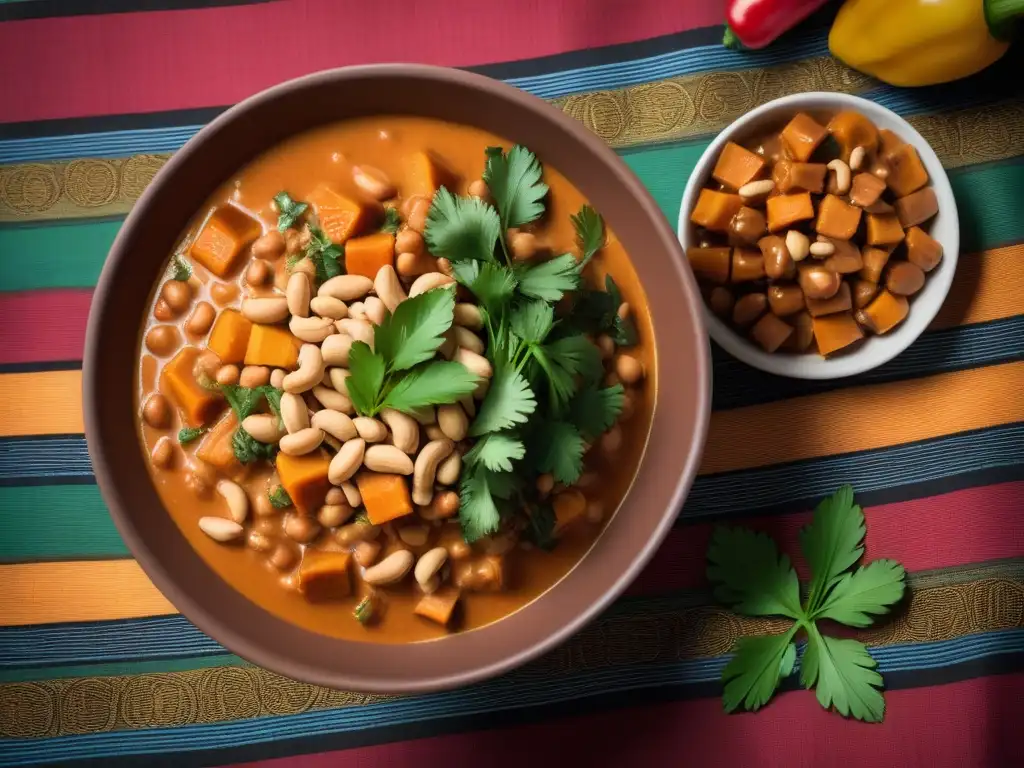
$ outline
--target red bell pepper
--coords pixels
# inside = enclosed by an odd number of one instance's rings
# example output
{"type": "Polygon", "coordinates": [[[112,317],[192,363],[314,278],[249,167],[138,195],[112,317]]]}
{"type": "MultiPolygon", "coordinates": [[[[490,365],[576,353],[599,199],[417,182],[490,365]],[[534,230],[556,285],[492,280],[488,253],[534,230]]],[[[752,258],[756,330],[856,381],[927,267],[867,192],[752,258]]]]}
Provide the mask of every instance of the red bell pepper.
{"type": "Polygon", "coordinates": [[[763,48],[825,4],[829,0],[728,0],[726,13],[727,27],[723,44],[733,49],[738,41],[744,47],[754,49],[763,48]]]}

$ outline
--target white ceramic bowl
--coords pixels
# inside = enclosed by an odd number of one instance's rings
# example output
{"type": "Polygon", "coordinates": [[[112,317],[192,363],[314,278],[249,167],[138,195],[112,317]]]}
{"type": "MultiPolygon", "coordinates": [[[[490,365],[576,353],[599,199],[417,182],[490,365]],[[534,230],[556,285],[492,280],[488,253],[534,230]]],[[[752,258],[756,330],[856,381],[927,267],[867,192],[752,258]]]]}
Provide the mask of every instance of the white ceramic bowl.
{"type": "Polygon", "coordinates": [[[774,374],[803,379],[831,379],[857,374],[886,363],[908,347],[932,322],[948,293],[955,273],[959,250],[959,228],[956,204],[948,178],[935,152],[911,125],[892,111],[866,99],[839,93],[812,92],[792,95],[766,103],[734,122],[715,139],[703,154],[688,182],[681,203],[678,225],[678,236],[684,249],[695,245],[695,228],[688,219],[701,188],[710,181],[713,168],[723,146],[730,140],[743,141],[762,133],[771,126],[781,124],[800,110],[830,111],[852,109],[864,114],[880,128],[890,129],[905,141],[914,145],[928,173],[938,201],[939,212],[924,228],[943,246],[943,260],[927,277],[924,288],[912,298],[908,317],[894,330],[882,336],[871,336],[848,352],[826,359],[816,354],[767,353],[733,330],[705,307],[705,317],[711,337],[727,351],[747,364],[774,374]]]}

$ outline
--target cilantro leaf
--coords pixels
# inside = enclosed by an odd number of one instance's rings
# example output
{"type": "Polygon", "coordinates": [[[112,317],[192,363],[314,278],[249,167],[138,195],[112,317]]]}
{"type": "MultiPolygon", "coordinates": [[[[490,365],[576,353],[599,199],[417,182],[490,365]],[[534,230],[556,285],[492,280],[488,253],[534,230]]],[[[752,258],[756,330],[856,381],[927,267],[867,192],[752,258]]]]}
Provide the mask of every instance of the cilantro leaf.
{"type": "Polygon", "coordinates": [[[259,392],[265,397],[271,410],[278,420],[279,427],[283,429],[283,421],[281,413],[281,400],[284,393],[283,390],[274,387],[268,384],[258,388],[259,392]]]}
{"type": "Polygon", "coordinates": [[[500,523],[500,512],[491,491],[486,472],[471,471],[464,473],[460,486],[460,501],[459,516],[464,539],[471,543],[498,530],[500,523]]]}
{"type": "Polygon", "coordinates": [[[364,597],[357,605],[353,611],[353,615],[360,624],[366,625],[374,618],[375,610],[375,605],[373,599],[369,595],[364,597]]]}
{"type": "Polygon", "coordinates": [[[501,366],[494,373],[486,396],[470,429],[470,436],[478,437],[490,432],[497,432],[526,422],[529,415],[535,411],[537,403],[534,394],[525,378],[519,373],[507,366],[501,366]]]}
{"type": "Polygon", "coordinates": [[[233,384],[218,386],[240,422],[253,413],[258,407],[265,394],[258,388],[249,388],[233,384]]]}
{"type": "Polygon", "coordinates": [[[308,227],[311,237],[310,242],[305,251],[305,256],[315,264],[317,280],[323,282],[342,273],[342,267],[340,261],[344,254],[342,247],[333,243],[319,227],[311,225],[308,227]]]}
{"type": "Polygon", "coordinates": [[[551,505],[545,503],[538,505],[530,510],[526,532],[529,540],[542,550],[549,551],[554,548],[556,541],[554,534],[556,519],[551,505]]]}
{"type": "Polygon", "coordinates": [[[483,435],[463,458],[467,464],[481,463],[490,470],[497,472],[512,472],[512,462],[523,458],[525,454],[525,447],[522,441],[514,435],[507,432],[494,432],[483,435]]]}
{"type": "Polygon", "coordinates": [[[905,587],[904,583],[905,573],[903,566],[892,560],[879,559],[852,572],[843,574],[821,606],[812,616],[816,619],[831,619],[853,627],[866,627],[872,625],[873,619],[869,614],[882,615],[888,613],[891,606],[902,599],[905,587]]]}
{"type": "Polygon", "coordinates": [[[385,375],[386,364],[383,356],[379,353],[372,351],[365,342],[357,341],[351,345],[349,352],[349,364],[350,376],[345,380],[349,397],[358,413],[365,416],[371,416],[375,414],[385,375]]]}
{"type": "Polygon", "coordinates": [[[709,547],[707,577],[715,585],[714,594],[717,599],[732,606],[739,613],[751,616],[782,615],[798,620],[803,618],[797,575],[787,555],[779,553],[773,540],[767,535],[742,528],[719,527],[714,530],[709,547]]]}
{"type": "Polygon", "coordinates": [[[509,269],[496,263],[470,262],[453,262],[453,269],[456,280],[467,287],[485,307],[496,312],[513,297],[517,284],[515,274],[509,269]]]}
{"type": "Polygon", "coordinates": [[[549,378],[550,391],[557,408],[562,408],[577,389],[576,378],[580,378],[584,384],[592,384],[600,380],[604,372],[599,351],[595,345],[582,335],[574,335],[561,338],[542,346],[543,354],[539,360],[549,378]]]}
{"type": "Polygon", "coordinates": [[[273,197],[275,203],[279,214],[277,227],[279,231],[283,232],[293,226],[309,208],[308,203],[293,200],[286,191],[282,191],[273,197]]]}
{"type": "Polygon", "coordinates": [[[841,639],[823,636],[814,624],[808,626],[808,642],[801,661],[801,682],[806,688],[815,687],[818,701],[826,709],[834,707],[840,714],[868,722],[879,722],[884,718],[885,706],[884,699],[880,690],[883,684],[882,676],[876,671],[877,662],[871,657],[863,643],[852,639],[841,639]]]}
{"type": "Polygon", "coordinates": [[[494,251],[500,234],[501,224],[497,212],[487,203],[477,198],[458,198],[442,186],[434,195],[427,219],[424,235],[429,251],[436,256],[448,258],[453,263],[466,260],[495,261],[494,251]]]}
{"type": "MultiPolygon", "coordinates": [[[[407,371],[386,394],[379,408],[392,408],[406,413],[426,406],[454,403],[473,392],[479,384],[479,378],[460,363],[453,361],[435,361],[407,371]]],[[[352,376],[348,380],[350,388],[352,376]]]]}
{"type": "Polygon", "coordinates": [[[613,426],[621,410],[625,391],[620,383],[611,387],[605,388],[590,386],[580,390],[569,404],[568,417],[586,439],[592,441],[613,426]]]}
{"type": "Polygon", "coordinates": [[[401,302],[396,308],[394,313],[386,316],[384,322],[375,328],[374,348],[384,359],[390,370],[405,370],[433,358],[437,350],[444,341],[444,333],[453,325],[455,299],[453,290],[443,288],[432,290],[401,302]]]}
{"type": "Polygon", "coordinates": [[[193,441],[202,435],[206,431],[205,427],[185,427],[179,430],[178,439],[179,444],[184,445],[193,441]]]}
{"type": "Polygon", "coordinates": [[[814,614],[821,606],[828,592],[839,580],[844,572],[854,565],[864,552],[862,543],[865,535],[864,515],[860,507],[854,504],[852,486],[844,485],[835,494],[822,500],[815,509],[811,523],[800,532],[800,546],[806,558],[812,574],[807,609],[809,614],[814,614]]]}
{"type": "Polygon", "coordinates": [[[554,365],[548,356],[544,346],[535,346],[530,346],[530,354],[532,358],[544,373],[548,384],[548,394],[553,410],[558,413],[563,412],[576,391],[576,383],[573,375],[560,366],[554,365]]]}
{"type": "Polygon", "coordinates": [[[513,332],[527,344],[541,344],[553,328],[554,314],[553,309],[548,303],[538,300],[520,303],[510,314],[510,322],[513,332]]]}
{"type": "Polygon", "coordinates": [[[589,205],[584,204],[580,209],[578,213],[570,216],[576,234],[577,240],[582,256],[579,266],[580,270],[591,260],[595,253],[603,247],[605,236],[603,222],[596,210],[589,205]]]}
{"type": "Polygon", "coordinates": [[[536,265],[525,268],[518,273],[519,289],[524,295],[550,302],[558,302],[565,293],[576,290],[580,284],[579,265],[574,255],[567,253],[536,265]]]}
{"type": "Polygon", "coordinates": [[[277,485],[272,491],[268,493],[268,498],[272,506],[276,509],[283,509],[292,506],[293,502],[286,490],[281,485],[277,485]]]}
{"type": "Polygon", "coordinates": [[[561,421],[548,421],[541,425],[531,441],[534,456],[533,460],[536,468],[540,473],[550,472],[558,482],[568,485],[574,484],[582,473],[584,448],[584,439],[574,425],[561,421]]]}
{"type": "Polygon", "coordinates": [[[188,281],[192,274],[192,267],[184,257],[182,253],[176,253],[172,259],[171,264],[171,279],[182,282],[188,281]]]}
{"type": "Polygon", "coordinates": [[[488,149],[483,177],[497,205],[503,229],[518,227],[538,219],[544,212],[543,198],[548,194],[548,187],[542,180],[543,171],[540,162],[531,151],[520,145],[514,145],[507,154],[488,149]]]}
{"type": "Polygon", "coordinates": [[[272,460],[276,452],[276,446],[258,441],[240,426],[235,432],[232,439],[232,446],[235,456],[240,463],[247,464],[261,459],[272,460]]]}
{"type": "Polygon", "coordinates": [[[394,234],[398,232],[401,224],[400,214],[396,208],[389,206],[384,209],[384,221],[378,231],[385,233],[394,234]]]}
{"type": "Polygon", "coordinates": [[[742,705],[747,711],[757,711],[770,700],[781,680],[792,673],[796,657],[796,648],[792,640],[798,628],[795,624],[786,633],[775,635],[738,637],[733,656],[722,672],[723,690],[723,704],[726,712],[732,712],[742,705]]]}

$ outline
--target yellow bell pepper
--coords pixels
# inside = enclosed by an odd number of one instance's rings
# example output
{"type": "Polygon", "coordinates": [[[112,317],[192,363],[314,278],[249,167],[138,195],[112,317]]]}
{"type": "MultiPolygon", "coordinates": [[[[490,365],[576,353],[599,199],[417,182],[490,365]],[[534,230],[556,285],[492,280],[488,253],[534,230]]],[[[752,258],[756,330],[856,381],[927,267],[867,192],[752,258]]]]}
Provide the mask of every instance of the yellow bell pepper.
{"type": "Polygon", "coordinates": [[[902,86],[921,86],[947,82],[974,74],[998,60],[1008,49],[1009,43],[999,38],[1011,30],[1013,18],[1024,12],[1024,0],[847,0],[838,13],[829,35],[829,45],[831,53],[851,67],[893,85],[902,86]]]}

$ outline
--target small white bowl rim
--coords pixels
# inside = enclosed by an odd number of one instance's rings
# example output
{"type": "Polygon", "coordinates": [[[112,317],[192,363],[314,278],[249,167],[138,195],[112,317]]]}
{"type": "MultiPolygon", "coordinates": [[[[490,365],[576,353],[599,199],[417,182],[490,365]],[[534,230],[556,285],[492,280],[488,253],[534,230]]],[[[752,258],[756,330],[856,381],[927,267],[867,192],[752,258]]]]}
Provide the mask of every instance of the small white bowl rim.
{"type": "Polygon", "coordinates": [[[692,230],[689,215],[699,191],[710,175],[721,148],[735,135],[746,132],[758,121],[786,110],[851,108],[863,113],[874,121],[889,122],[900,138],[914,145],[928,173],[937,197],[944,232],[930,232],[943,246],[943,261],[929,275],[924,289],[914,297],[908,318],[896,329],[887,335],[869,337],[850,353],[824,359],[816,354],[768,354],[735,332],[705,306],[704,313],[710,336],[726,351],[747,364],[770,373],[791,378],[822,380],[851,376],[873,369],[893,359],[911,345],[932,322],[948,295],[955,274],[959,253],[959,220],[955,200],[947,174],[934,150],[913,126],[893,111],[872,101],[848,94],[824,92],[807,92],[782,97],[763,104],[732,123],[715,138],[699,159],[687,183],[681,202],[676,233],[684,250],[691,245],[692,230]]]}

